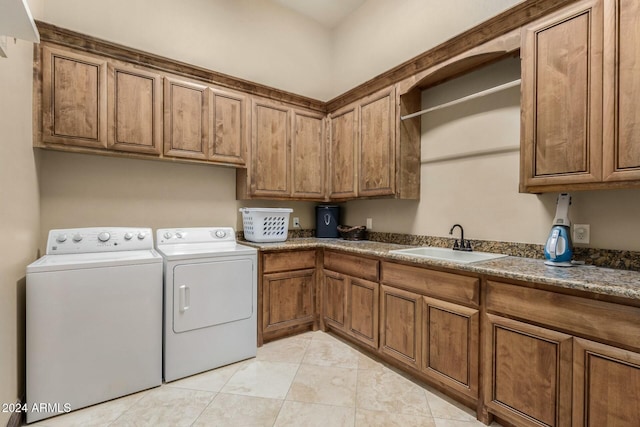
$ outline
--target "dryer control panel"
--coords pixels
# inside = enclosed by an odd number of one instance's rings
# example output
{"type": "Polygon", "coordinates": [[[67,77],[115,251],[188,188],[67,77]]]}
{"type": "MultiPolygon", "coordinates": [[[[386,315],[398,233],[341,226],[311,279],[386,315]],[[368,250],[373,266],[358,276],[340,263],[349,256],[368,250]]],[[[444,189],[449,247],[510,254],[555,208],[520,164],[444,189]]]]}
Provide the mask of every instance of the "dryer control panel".
{"type": "Polygon", "coordinates": [[[59,229],[50,230],[47,245],[46,254],[65,254],[107,252],[138,250],[146,250],[153,249],[153,234],[151,228],[121,227],[93,227],[91,228],[59,229]]]}
{"type": "Polygon", "coordinates": [[[235,230],[231,227],[197,227],[193,228],[158,229],[156,233],[157,245],[171,245],[187,243],[223,243],[236,242],[235,230]]]}

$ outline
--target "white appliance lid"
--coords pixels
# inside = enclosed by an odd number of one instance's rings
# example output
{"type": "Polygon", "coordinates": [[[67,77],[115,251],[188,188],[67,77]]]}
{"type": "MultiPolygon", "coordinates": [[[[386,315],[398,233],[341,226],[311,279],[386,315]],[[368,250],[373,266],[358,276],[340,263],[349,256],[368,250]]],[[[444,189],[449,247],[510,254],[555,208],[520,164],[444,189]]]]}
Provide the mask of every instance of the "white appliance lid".
{"type": "Polygon", "coordinates": [[[186,244],[164,245],[158,245],[157,251],[167,259],[184,259],[188,258],[239,255],[257,255],[257,249],[252,247],[241,245],[234,242],[225,244],[209,243],[196,243],[186,244]]]}
{"type": "Polygon", "coordinates": [[[194,227],[190,228],[160,229],[156,230],[156,244],[158,252],[162,254],[165,258],[173,260],[211,257],[220,256],[253,255],[257,254],[257,249],[247,246],[237,244],[236,240],[235,231],[230,227],[194,227]]]}
{"type": "Polygon", "coordinates": [[[27,273],[33,273],[79,269],[98,268],[116,266],[148,264],[162,262],[162,257],[154,250],[142,250],[138,251],[101,252],[91,253],[66,254],[56,255],[46,255],[27,266],[27,273]]]}

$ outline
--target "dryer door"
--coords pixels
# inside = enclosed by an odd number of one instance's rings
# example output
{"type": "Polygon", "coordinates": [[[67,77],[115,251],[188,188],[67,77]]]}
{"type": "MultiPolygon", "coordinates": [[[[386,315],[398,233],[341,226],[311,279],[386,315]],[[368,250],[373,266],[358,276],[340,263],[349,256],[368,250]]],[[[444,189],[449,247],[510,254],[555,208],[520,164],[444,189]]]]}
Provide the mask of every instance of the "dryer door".
{"type": "Polygon", "coordinates": [[[173,297],[173,331],[177,333],[208,327],[249,318],[253,314],[254,274],[252,259],[219,260],[202,263],[182,264],[174,266],[173,297]]]}

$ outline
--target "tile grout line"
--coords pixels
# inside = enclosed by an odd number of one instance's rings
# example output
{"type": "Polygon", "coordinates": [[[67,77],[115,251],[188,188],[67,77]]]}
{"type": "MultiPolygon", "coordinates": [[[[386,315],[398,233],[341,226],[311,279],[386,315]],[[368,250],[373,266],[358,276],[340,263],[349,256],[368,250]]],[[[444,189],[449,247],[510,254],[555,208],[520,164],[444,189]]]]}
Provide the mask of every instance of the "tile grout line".
{"type": "Polygon", "coordinates": [[[190,425],[189,424],[190,427],[194,425],[202,415],[204,412],[213,402],[220,393],[218,392],[216,392],[208,403],[200,412],[198,415],[190,425]]]}
{"type": "MultiPolygon", "coordinates": [[[[309,348],[310,342],[305,349],[305,351],[300,361],[297,365],[296,373],[294,375],[286,394],[285,395],[281,402],[281,404],[272,426],[272,427],[276,427],[275,426],[280,415],[285,402],[297,375],[302,364],[302,361],[306,355],[309,348]]],[[[310,341],[314,340],[313,339],[313,338],[309,340],[310,341]]]]}

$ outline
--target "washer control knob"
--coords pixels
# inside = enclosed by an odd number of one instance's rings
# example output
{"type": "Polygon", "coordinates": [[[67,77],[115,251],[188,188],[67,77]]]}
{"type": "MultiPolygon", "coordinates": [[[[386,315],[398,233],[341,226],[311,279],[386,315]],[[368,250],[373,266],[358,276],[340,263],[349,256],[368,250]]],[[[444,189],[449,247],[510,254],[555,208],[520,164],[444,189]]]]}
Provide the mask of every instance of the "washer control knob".
{"type": "Polygon", "coordinates": [[[218,238],[222,238],[226,237],[227,234],[226,231],[222,230],[216,230],[215,235],[218,238]]]}
{"type": "Polygon", "coordinates": [[[75,234],[74,234],[72,238],[73,242],[77,243],[81,241],[82,241],[83,237],[81,234],[77,233],[75,234]]]}
{"type": "Polygon", "coordinates": [[[144,232],[139,232],[137,236],[138,239],[140,240],[144,240],[146,237],[146,233],[144,232]]]}
{"type": "Polygon", "coordinates": [[[174,236],[173,235],[171,232],[165,232],[164,234],[164,238],[169,239],[174,236]]]}
{"type": "Polygon", "coordinates": [[[65,234],[61,234],[57,236],[56,240],[58,243],[62,243],[66,241],[67,239],[67,235],[65,234]]]}
{"type": "Polygon", "coordinates": [[[180,239],[184,237],[185,233],[181,232],[176,232],[176,234],[175,234],[178,239],[180,239]]]}
{"type": "Polygon", "coordinates": [[[124,239],[128,241],[132,239],[133,237],[133,233],[129,232],[127,232],[126,234],[125,232],[124,239]]]}
{"type": "Polygon", "coordinates": [[[110,233],[106,232],[102,232],[97,235],[99,242],[107,242],[111,237],[110,233]]]}

